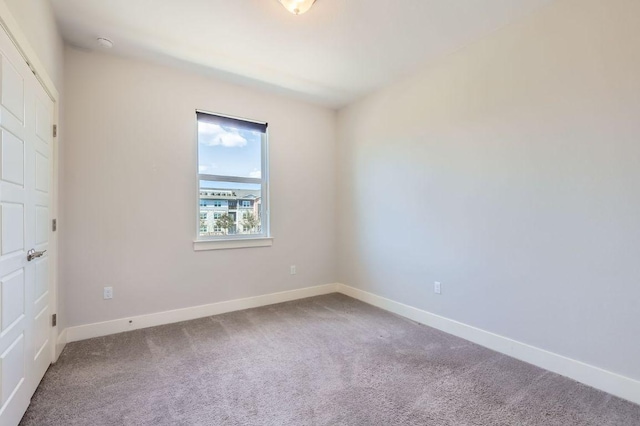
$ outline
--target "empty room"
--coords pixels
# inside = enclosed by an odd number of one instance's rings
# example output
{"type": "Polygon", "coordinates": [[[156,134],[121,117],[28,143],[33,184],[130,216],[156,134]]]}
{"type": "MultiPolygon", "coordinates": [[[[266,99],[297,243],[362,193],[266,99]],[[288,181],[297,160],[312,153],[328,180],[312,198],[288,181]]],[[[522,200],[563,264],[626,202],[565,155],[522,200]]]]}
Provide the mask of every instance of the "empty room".
{"type": "Polygon", "coordinates": [[[0,426],[263,426],[494,426],[640,426],[640,0],[0,0],[0,426]]]}

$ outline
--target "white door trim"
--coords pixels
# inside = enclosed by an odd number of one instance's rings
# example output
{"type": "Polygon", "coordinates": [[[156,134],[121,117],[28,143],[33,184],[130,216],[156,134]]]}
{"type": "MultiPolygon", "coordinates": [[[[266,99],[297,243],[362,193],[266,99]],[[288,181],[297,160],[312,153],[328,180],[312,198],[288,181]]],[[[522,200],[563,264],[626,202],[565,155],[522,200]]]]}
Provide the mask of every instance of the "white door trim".
{"type": "MultiPolygon", "coordinates": [[[[59,125],[59,93],[46,69],[6,4],[4,0],[0,0],[0,25],[5,31],[48,95],[54,103],[53,124],[59,125]]],[[[59,314],[58,291],[58,247],[57,232],[53,233],[50,227],[49,244],[49,256],[51,264],[50,270],[51,308],[52,313],[59,314]]],[[[58,166],[59,162],[59,137],[54,137],[51,155],[51,192],[50,196],[51,210],[51,219],[58,218],[59,192],[58,166]]],[[[66,341],[59,338],[58,331],[61,327],[51,327],[52,350],[51,357],[52,362],[57,361],[66,341]]]]}
{"type": "Polygon", "coordinates": [[[57,105],[59,98],[59,93],[41,61],[39,59],[24,33],[10,11],[4,0],[0,0],[0,24],[5,30],[13,42],[24,59],[35,74],[37,78],[43,86],[46,92],[57,105]]]}

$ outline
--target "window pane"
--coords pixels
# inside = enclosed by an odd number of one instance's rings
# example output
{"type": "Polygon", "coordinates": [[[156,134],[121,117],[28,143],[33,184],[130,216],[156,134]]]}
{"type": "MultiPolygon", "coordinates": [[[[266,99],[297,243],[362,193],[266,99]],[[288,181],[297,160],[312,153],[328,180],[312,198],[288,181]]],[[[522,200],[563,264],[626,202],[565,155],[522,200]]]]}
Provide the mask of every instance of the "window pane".
{"type": "Polygon", "coordinates": [[[227,176],[261,178],[261,150],[263,133],[256,131],[240,129],[228,126],[198,121],[198,143],[199,173],[203,174],[227,176]]]}
{"type": "Polygon", "coordinates": [[[200,203],[200,236],[250,235],[261,234],[262,230],[261,220],[263,216],[262,209],[261,185],[225,182],[200,181],[199,199],[200,203]]]}

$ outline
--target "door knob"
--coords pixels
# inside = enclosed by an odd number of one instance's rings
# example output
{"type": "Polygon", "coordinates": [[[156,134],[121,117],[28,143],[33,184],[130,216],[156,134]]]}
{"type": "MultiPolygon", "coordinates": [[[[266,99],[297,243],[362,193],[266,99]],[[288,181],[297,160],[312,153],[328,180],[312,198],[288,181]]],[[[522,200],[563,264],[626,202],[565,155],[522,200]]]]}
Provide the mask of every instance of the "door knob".
{"type": "Polygon", "coordinates": [[[37,251],[34,249],[30,249],[27,253],[27,259],[28,261],[32,261],[33,259],[41,257],[45,252],[46,254],[46,250],[42,251],[37,251]]]}

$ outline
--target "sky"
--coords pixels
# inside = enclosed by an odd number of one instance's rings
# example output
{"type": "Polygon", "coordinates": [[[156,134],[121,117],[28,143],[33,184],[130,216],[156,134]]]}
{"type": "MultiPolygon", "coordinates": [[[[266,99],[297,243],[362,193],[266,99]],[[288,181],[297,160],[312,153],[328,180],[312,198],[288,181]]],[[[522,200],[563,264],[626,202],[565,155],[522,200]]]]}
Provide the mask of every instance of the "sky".
{"type": "MultiPolygon", "coordinates": [[[[198,122],[198,139],[199,173],[229,176],[261,178],[261,132],[242,130],[220,125],[203,122],[198,122]]],[[[223,188],[217,183],[216,187],[223,188]]],[[[234,184],[237,189],[239,184],[234,184]]]]}

